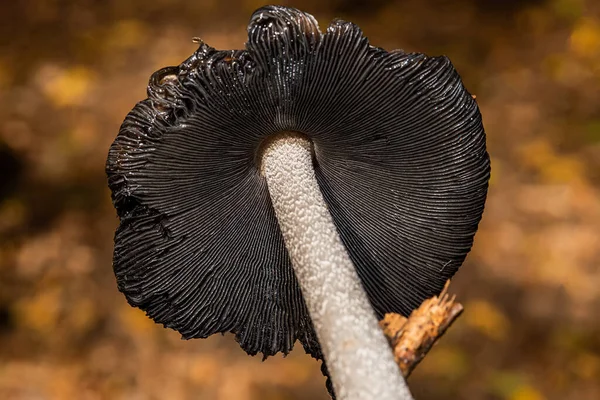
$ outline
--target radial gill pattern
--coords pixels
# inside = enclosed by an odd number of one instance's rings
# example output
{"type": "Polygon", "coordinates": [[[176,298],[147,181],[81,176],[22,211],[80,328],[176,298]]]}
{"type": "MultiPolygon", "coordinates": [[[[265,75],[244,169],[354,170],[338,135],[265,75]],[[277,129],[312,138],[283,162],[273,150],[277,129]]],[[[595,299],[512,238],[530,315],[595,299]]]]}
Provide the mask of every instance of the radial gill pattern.
{"type": "Polygon", "coordinates": [[[374,48],[356,25],[336,19],[323,34],[312,15],[284,7],[266,7],[252,14],[245,50],[218,51],[201,42],[198,50],[179,66],[159,70],[149,79],[148,96],[128,114],[110,150],[106,168],[115,207],[121,220],[115,237],[114,268],[119,288],[131,304],[142,309],[157,322],[180,332],[185,338],[204,337],[220,332],[233,332],[243,349],[250,354],[288,352],[298,339],[310,354],[319,357],[318,344],[273,211],[265,181],[259,169],[261,141],[281,131],[302,132],[314,142],[316,176],[338,230],[377,313],[396,312],[406,315],[425,298],[437,293],[460,266],[471,247],[484,207],[490,170],[480,112],[448,59],[374,48]]]}

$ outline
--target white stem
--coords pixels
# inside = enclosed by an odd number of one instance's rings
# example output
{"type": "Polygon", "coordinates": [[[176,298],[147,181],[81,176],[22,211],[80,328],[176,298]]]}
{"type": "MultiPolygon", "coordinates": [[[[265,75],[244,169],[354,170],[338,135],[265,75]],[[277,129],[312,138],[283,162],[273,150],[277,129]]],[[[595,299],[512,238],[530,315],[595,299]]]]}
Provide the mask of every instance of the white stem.
{"type": "Polygon", "coordinates": [[[337,397],[341,400],[408,400],[412,398],[393,356],[389,345],[382,331],[355,269],[340,238],[319,188],[313,169],[311,142],[300,135],[283,133],[265,146],[261,166],[287,249],[318,337],[337,397]]]}

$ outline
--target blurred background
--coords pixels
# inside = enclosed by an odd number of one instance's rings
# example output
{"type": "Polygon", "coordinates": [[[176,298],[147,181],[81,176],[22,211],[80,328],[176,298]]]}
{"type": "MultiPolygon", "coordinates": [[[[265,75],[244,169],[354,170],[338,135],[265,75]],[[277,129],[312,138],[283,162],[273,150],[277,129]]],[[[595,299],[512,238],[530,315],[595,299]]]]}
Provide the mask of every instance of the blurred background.
{"type": "MultiPolygon", "coordinates": [[[[177,333],[163,329],[129,306],[117,290],[111,266],[112,237],[117,221],[103,171],[108,148],[127,112],[143,97],[150,73],[164,66],[178,64],[196,49],[190,38],[198,35],[215,48],[243,48],[247,21],[261,1],[175,0],[22,0],[2,4],[0,67],[0,399],[99,399],[234,399],[247,400],[328,399],[318,364],[298,348],[284,360],[280,355],[264,361],[244,355],[230,335],[183,342],[177,333]]],[[[473,250],[451,287],[467,310],[409,379],[417,399],[598,400],[600,391],[600,2],[589,0],[468,0],[464,1],[306,0],[279,4],[294,5],[317,16],[323,30],[337,16],[358,23],[375,46],[449,56],[481,106],[493,169],[488,206],[473,250]]]]}

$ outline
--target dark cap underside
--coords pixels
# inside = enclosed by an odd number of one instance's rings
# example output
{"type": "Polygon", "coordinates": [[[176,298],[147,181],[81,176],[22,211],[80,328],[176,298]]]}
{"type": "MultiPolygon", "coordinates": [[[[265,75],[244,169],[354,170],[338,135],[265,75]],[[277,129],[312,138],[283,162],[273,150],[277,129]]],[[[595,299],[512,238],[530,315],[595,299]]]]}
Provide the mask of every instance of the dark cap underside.
{"type": "Polygon", "coordinates": [[[439,292],[447,279],[455,273],[470,250],[484,207],[490,170],[480,112],[447,58],[385,51],[371,46],[357,26],[337,19],[322,35],[313,16],[288,8],[267,6],[255,12],[249,26],[246,50],[216,51],[202,42],[198,51],[179,66],[160,70],[151,79],[147,99],[139,103],[127,116],[108,156],[107,172],[115,206],[121,221],[115,237],[114,267],[118,285],[131,304],[144,310],[156,321],[179,331],[185,338],[206,337],[219,332],[233,332],[245,352],[269,355],[289,351],[298,339],[309,353],[319,356],[318,344],[280,233],[265,183],[255,163],[256,152],[264,138],[282,131],[302,132],[314,142],[316,176],[337,228],[379,317],[388,311],[406,315],[424,299],[439,292]]]}

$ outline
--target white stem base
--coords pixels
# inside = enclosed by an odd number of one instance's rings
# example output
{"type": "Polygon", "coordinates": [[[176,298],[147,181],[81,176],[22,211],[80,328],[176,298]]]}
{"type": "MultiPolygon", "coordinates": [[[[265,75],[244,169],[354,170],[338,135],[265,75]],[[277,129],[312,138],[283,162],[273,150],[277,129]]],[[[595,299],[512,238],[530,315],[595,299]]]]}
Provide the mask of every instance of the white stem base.
{"type": "Polygon", "coordinates": [[[312,163],[311,141],[299,135],[285,133],[266,144],[261,167],[268,184],[268,188],[287,249],[318,337],[337,397],[341,400],[408,400],[412,398],[393,356],[389,345],[381,329],[354,267],[339,236],[318,185],[312,163]]]}

